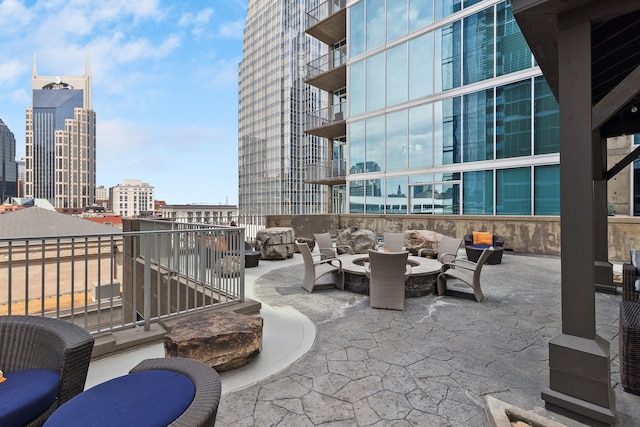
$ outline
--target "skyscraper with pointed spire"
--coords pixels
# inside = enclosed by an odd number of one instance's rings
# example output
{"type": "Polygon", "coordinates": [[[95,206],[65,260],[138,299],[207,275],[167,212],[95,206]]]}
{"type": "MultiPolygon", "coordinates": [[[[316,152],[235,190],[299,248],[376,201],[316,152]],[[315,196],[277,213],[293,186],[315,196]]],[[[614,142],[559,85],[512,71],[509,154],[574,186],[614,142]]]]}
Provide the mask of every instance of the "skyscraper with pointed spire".
{"type": "Polygon", "coordinates": [[[57,208],[82,208],[94,204],[96,181],[96,114],[92,109],[91,74],[88,60],[83,76],[38,76],[35,54],[31,82],[32,98],[32,107],[26,109],[26,153],[25,157],[26,179],[25,196],[31,198],[43,198],[48,200],[57,208]]]}

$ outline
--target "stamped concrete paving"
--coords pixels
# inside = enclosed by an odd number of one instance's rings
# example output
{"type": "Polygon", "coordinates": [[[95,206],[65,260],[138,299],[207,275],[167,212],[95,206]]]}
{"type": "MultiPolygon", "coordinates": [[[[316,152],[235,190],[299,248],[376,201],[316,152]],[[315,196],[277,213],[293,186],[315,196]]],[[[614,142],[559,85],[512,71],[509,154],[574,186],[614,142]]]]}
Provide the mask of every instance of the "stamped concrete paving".
{"type": "MultiPolygon", "coordinates": [[[[489,395],[519,407],[573,426],[581,425],[544,409],[539,393],[548,383],[548,341],[560,332],[560,262],[558,258],[524,256],[505,254],[502,264],[483,267],[482,282],[485,299],[481,304],[470,299],[430,296],[406,300],[405,312],[370,309],[368,297],[337,290],[320,290],[308,295],[300,286],[304,271],[302,263],[269,272],[255,281],[253,292],[262,301],[273,306],[290,305],[310,318],[317,327],[316,342],[310,351],[286,369],[252,386],[223,395],[217,418],[217,426],[488,426],[484,399],[489,395]]],[[[640,425],[640,397],[624,392],[619,384],[618,341],[618,315],[620,296],[597,293],[597,332],[611,343],[612,377],[617,397],[617,426],[640,425]]]]}

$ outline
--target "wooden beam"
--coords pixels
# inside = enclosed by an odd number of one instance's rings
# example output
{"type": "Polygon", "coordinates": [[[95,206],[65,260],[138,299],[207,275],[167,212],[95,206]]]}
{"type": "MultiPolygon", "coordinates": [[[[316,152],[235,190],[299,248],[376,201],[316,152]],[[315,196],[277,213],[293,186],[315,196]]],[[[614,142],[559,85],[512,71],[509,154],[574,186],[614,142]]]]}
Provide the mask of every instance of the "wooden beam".
{"type": "Polygon", "coordinates": [[[638,66],[618,84],[603,98],[592,108],[592,130],[596,130],[602,126],[612,117],[622,109],[623,107],[640,93],[640,66],[638,66]]]}
{"type": "Polygon", "coordinates": [[[607,175],[606,177],[607,181],[614,177],[618,173],[636,159],[640,154],[640,144],[632,152],[628,154],[619,162],[615,164],[612,168],[607,171],[607,175]]]}

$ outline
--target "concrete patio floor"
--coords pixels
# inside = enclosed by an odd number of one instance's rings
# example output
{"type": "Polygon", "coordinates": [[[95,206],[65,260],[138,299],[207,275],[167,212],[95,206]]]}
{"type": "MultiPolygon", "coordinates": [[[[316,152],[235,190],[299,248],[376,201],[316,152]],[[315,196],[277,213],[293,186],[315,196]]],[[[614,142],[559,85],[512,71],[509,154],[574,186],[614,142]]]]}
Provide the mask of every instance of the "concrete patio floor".
{"type": "MultiPolygon", "coordinates": [[[[287,261],[260,261],[259,267],[246,270],[247,296],[262,301],[265,321],[262,353],[242,369],[221,374],[224,393],[218,409],[217,426],[489,426],[485,411],[487,395],[569,426],[583,425],[545,409],[539,392],[549,384],[548,342],[560,332],[560,258],[528,256],[505,253],[502,264],[484,266],[481,283],[486,299],[480,304],[471,299],[431,296],[407,299],[404,311],[369,309],[369,297],[332,289],[306,293],[301,287],[304,268],[299,254],[287,261]]],[[[610,342],[612,381],[615,387],[617,409],[616,426],[640,426],[640,397],[625,392],[620,385],[618,350],[618,313],[621,296],[596,293],[597,333],[610,342]]],[[[162,344],[154,345],[92,362],[86,387],[125,373],[143,358],[164,356],[162,344]]]]}

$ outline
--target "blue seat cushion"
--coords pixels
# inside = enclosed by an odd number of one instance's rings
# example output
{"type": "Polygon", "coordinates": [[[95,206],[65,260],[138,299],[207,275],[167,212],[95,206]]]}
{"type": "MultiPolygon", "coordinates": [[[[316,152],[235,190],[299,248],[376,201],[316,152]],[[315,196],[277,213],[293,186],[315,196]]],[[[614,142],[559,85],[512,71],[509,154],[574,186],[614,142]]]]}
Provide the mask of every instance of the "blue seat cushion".
{"type": "Polygon", "coordinates": [[[474,249],[481,249],[483,250],[488,248],[494,245],[482,244],[475,244],[470,246],[470,247],[474,249]]]}
{"type": "Polygon", "coordinates": [[[5,373],[6,381],[0,384],[0,426],[6,427],[15,426],[22,426],[34,419],[45,411],[55,401],[59,387],[60,379],[57,372],[49,369],[30,369],[5,373]]]}
{"type": "Polygon", "coordinates": [[[191,380],[182,374],[165,370],[147,370],[118,377],[93,387],[79,394],[62,405],[47,419],[45,426],[83,427],[87,426],[100,427],[148,426],[165,427],[174,421],[189,407],[195,395],[195,387],[191,380]]]}

